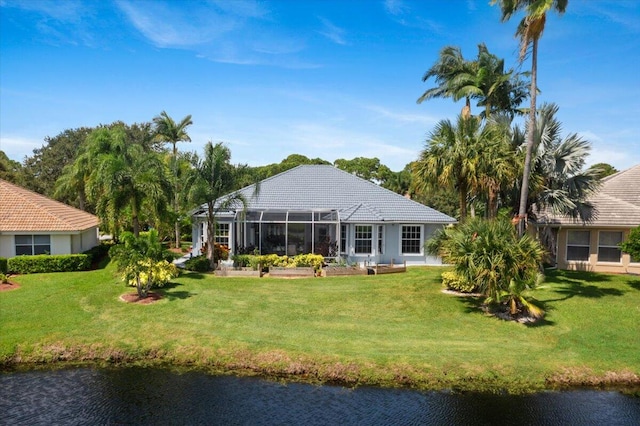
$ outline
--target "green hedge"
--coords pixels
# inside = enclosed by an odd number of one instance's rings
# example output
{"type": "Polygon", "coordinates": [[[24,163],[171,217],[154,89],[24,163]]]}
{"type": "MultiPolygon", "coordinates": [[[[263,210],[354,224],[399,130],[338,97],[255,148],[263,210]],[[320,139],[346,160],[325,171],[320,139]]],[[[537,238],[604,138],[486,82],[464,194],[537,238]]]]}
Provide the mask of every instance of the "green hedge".
{"type": "Polygon", "coordinates": [[[8,272],[8,260],[9,259],[0,257],[0,273],[5,274],[9,273],[8,272]]]}
{"type": "Polygon", "coordinates": [[[207,272],[211,270],[209,261],[205,255],[193,257],[187,260],[184,264],[185,269],[190,271],[201,272],[207,272]]]}
{"type": "Polygon", "coordinates": [[[91,264],[91,256],[86,254],[76,254],[72,255],[45,255],[19,256],[8,259],[8,269],[10,273],[25,274],[34,273],[57,272],[69,272],[87,270],[91,264]]]}

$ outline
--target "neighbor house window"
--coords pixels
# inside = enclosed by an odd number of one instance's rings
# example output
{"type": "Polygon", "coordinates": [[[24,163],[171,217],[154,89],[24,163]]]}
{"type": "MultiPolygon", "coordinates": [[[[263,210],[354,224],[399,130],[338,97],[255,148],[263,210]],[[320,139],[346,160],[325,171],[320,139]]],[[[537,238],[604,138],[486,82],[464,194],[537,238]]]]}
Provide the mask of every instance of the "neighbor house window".
{"type": "Polygon", "coordinates": [[[621,259],[621,250],[619,245],[622,241],[622,231],[602,231],[599,233],[598,250],[598,261],[605,262],[614,262],[619,263],[621,259]]]}
{"type": "Polygon", "coordinates": [[[576,230],[569,230],[567,234],[567,255],[566,257],[567,261],[589,261],[590,243],[590,231],[576,230]]]}
{"type": "Polygon", "coordinates": [[[16,255],[29,255],[46,254],[51,252],[50,235],[15,235],[15,245],[16,255]]]}
{"type": "Polygon", "coordinates": [[[346,253],[347,251],[347,225],[343,224],[341,224],[340,248],[340,252],[342,253],[346,253]]]}
{"type": "Polygon", "coordinates": [[[216,223],[215,243],[228,247],[229,247],[230,225],[229,223],[216,223]]]}
{"type": "Polygon", "coordinates": [[[421,231],[422,227],[419,225],[403,225],[401,229],[401,250],[402,254],[421,254],[421,249],[422,244],[421,231]]]}
{"type": "Polygon", "coordinates": [[[355,225],[355,238],[354,242],[356,254],[371,254],[372,250],[372,239],[373,233],[371,225],[355,225]]]}
{"type": "Polygon", "coordinates": [[[383,224],[378,226],[378,231],[377,246],[378,254],[383,254],[384,244],[384,228],[383,224]]]}

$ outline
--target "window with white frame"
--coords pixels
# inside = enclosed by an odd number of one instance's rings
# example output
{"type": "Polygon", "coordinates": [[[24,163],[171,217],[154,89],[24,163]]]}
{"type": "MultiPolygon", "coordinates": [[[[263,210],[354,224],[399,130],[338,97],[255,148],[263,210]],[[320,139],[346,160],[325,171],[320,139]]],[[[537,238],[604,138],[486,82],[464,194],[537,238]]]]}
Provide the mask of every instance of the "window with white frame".
{"type": "Polygon", "coordinates": [[[614,262],[619,263],[621,260],[621,249],[619,245],[622,241],[622,231],[599,231],[598,250],[598,262],[614,262]]]}
{"type": "Polygon", "coordinates": [[[372,225],[355,225],[355,231],[354,246],[356,254],[372,254],[372,247],[373,229],[372,225]]]}
{"type": "Polygon", "coordinates": [[[216,223],[215,243],[219,244],[223,246],[230,247],[229,243],[230,233],[230,223],[216,223]]]}
{"type": "Polygon", "coordinates": [[[15,249],[16,255],[31,255],[46,254],[51,252],[50,235],[15,235],[15,249]]]}
{"type": "Polygon", "coordinates": [[[402,225],[401,230],[401,254],[420,254],[422,250],[422,227],[419,225],[402,225]]]}
{"type": "Polygon", "coordinates": [[[590,245],[590,231],[582,230],[569,230],[567,233],[567,244],[566,261],[589,261],[590,245]]]}

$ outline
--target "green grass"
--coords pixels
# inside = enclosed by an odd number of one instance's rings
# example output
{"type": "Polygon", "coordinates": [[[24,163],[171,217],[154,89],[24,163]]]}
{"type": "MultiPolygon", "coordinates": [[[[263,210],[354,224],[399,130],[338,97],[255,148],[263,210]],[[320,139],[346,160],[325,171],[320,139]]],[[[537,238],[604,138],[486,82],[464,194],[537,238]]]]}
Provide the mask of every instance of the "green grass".
{"type": "Polygon", "coordinates": [[[122,293],[135,291],[122,285],[111,265],[104,269],[78,273],[38,274],[14,277],[21,289],[0,293],[0,361],[7,369],[20,364],[72,362],[123,362],[192,366],[217,371],[295,377],[305,380],[338,381],[350,384],[402,385],[429,388],[531,390],[572,385],[640,385],[640,277],[552,271],[546,280],[546,288],[533,293],[548,311],[544,321],[532,327],[487,316],[479,309],[481,300],[442,294],[438,268],[410,268],[406,274],[285,280],[266,278],[224,278],[192,273],[183,274],[163,289],[164,299],[151,305],[125,304],[118,299],[122,293]]]}

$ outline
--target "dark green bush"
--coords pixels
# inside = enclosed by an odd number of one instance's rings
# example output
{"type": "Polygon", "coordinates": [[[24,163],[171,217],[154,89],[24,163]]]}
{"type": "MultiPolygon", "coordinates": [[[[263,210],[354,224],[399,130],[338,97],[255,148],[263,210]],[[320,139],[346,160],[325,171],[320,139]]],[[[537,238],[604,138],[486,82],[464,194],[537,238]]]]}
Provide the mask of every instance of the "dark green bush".
{"type": "Polygon", "coordinates": [[[209,261],[206,256],[197,256],[187,260],[184,265],[186,269],[190,271],[201,272],[207,272],[211,270],[209,261]]]}
{"type": "Polygon", "coordinates": [[[86,254],[76,254],[72,255],[47,255],[19,256],[8,259],[8,271],[12,273],[24,274],[35,273],[58,272],[69,272],[87,270],[91,264],[91,257],[86,254]]]}
{"type": "Polygon", "coordinates": [[[7,274],[8,270],[8,259],[0,257],[0,273],[5,274],[7,274]]]}
{"type": "Polygon", "coordinates": [[[114,245],[111,243],[100,243],[100,244],[82,253],[89,255],[91,258],[91,262],[98,262],[108,255],[110,248],[114,245]]]}

